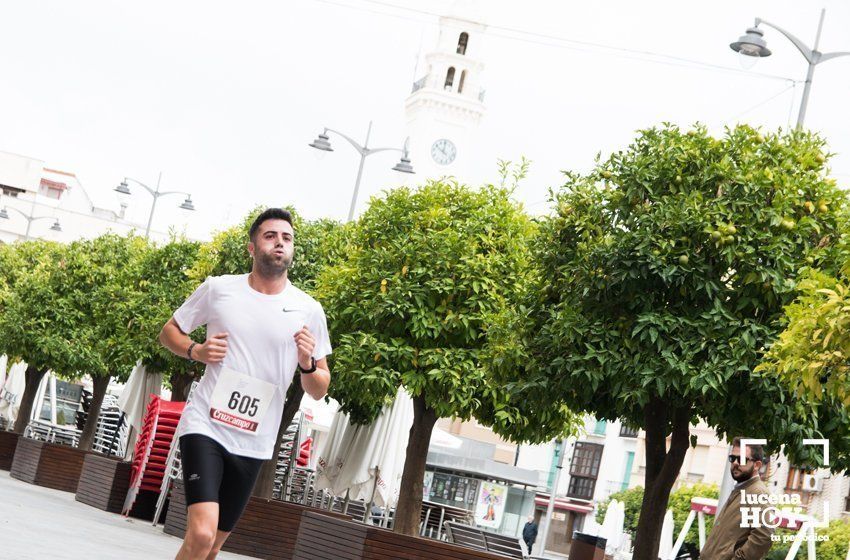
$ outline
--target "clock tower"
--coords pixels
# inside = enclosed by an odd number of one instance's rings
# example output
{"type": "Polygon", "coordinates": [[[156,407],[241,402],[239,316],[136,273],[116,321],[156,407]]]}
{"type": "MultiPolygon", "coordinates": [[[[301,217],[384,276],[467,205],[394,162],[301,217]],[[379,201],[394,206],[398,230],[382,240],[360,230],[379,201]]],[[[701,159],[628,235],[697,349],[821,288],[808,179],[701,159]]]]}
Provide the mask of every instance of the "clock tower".
{"type": "Polygon", "coordinates": [[[418,178],[416,182],[452,175],[462,181],[469,180],[470,168],[475,141],[474,135],[485,111],[484,92],[480,84],[480,75],[484,66],[480,60],[483,35],[486,27],[475,13],[475,2],[457,1],[448,15],[441,17],[439,23],[439,38],[436,48],[425,56],[426,73],[413,84],[412,92],[405,102],[408,135],[410,139],[410,157],[418,178]]]}

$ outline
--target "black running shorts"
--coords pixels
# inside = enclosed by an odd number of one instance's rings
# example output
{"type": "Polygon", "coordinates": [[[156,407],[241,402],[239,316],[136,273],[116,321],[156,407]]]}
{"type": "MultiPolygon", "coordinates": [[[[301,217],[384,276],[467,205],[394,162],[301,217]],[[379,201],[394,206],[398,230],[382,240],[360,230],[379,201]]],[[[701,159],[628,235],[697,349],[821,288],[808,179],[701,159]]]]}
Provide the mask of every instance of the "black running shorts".
{"type": "Polygon", "coordinates": [[[264,460],[251,458],[232,454],[216,441],[204,435],[198,434],[187,434],[180,437],[179,441],[183,476],[187,506],[202,502],[217,502],[219,506],[218,530],[228,532],[232,531],[243,512],[250,498],[255,483],[264,460]]]}

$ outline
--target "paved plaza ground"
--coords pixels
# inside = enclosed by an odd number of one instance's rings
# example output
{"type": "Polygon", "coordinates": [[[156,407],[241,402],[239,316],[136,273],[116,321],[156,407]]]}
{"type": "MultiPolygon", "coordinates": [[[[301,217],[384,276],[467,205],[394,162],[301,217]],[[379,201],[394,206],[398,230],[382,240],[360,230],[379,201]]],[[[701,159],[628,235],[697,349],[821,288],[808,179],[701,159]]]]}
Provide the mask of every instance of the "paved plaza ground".
{"type": "MultiPolygon", "coordinates": [[[[0,559],[7,560],[146,560],[173,559],[180,546],[182,540],[163,533],[161,526],[155,528],[148,522],[105,512],[75,501],[73,494],[49,489],[12,479],[7,471],[0,470],[0,559]]],[[[229,553],[222,553],[217,557],[223,560],[245,559],[250,557],[229,553]]]]}

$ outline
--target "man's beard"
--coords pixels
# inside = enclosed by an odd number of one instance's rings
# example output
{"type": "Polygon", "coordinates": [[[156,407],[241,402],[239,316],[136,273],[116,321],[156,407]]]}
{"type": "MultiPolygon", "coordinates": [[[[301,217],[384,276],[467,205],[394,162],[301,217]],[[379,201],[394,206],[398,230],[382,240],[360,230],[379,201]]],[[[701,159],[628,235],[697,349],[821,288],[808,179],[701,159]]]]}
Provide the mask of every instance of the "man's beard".
{"type": "Polygon", "coordinates": [[[260,275],[267,278],[274,278],[282,276],[291,266],[293,257],[286,255],[279,257],[272,252],[270,253],[260,253],[256,259],[257,268],[260,275]]]}
{"type": "Polygon", "coordinates": [[[737,482],[743,482],[750,479],[753,474],[752,470],[748,472],[742,470],[738,470],[736,475],[735,471],[730,472],[733,479],[737,482]]]}

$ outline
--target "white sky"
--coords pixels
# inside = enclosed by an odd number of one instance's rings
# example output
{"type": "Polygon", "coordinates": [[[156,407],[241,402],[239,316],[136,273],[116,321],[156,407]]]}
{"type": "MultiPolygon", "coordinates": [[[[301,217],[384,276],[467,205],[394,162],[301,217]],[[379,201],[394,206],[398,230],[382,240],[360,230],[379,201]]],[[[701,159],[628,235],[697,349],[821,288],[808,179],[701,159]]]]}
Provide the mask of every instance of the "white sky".
{"type": "MultiPolygon", "coordinates": [[[[41,159],[49,166],[74,172],[98,200],[113,200],[111,190],[126,175],[153,185],[162,170],[162,189],[191,191],[198,211],[185,216],[175,209],[182,197],[161,199],[153,228],[185,227],[194,238],[231,224],[256,204],[292,204],[309,217],[346,217],[359,156],[338,138],[335,152],[320,159],[308,145],[324,125],[363,139],[369,120],[374,120],[371,146],[399,146],[404,137],[404,101],[411,89],[417,57],[436,45],[437,17],[423,13],[447,10],[452,1],[372,0],[204,1],[93,2],[0,0],[0,149],[41,159]]],[[[763,74],[804,80],[807,64],[791,43],[774,30],[763,26],[772,55],[745,73],[729,47],[758,16],[786,28],[812,46],[821,6],[828,8],[820,51],[850,50],[850,3],[782,1],[601,1],[587,2],[480,0],[480,11],[489,25],[482,79],[487,110],[475,150],[473,171],[476,181],[496,180],[496,159],[531,158],[533,170],[516,195],[534,213],[544,212],[547,189],[560,185],[561,169],[588,170],[598,150],[605,155],[628,144],[636,130],[667,120],[686,126],[699,120],[715,131],[740,120],[771,129],[795,124],[802,86],[763,74]],[[576,41],[679,57],[728,68],[724,70],[648,55],[580,45],[576,41]],[[505,26],[565,40],[507,32],[505,26]]],[[[817,68],[805,125],[824,134],[836,155],[831,164],[840,184],[850,182],[850,129],[846,107],[850,91],[850,57],[828,61],[817,68]]],[[[358,209],[369,197],[398,182],[392,153],[368,157],[358,209]]],[[[151,200],[138,189],[130,211],[141,221],[151,200]]]]}

